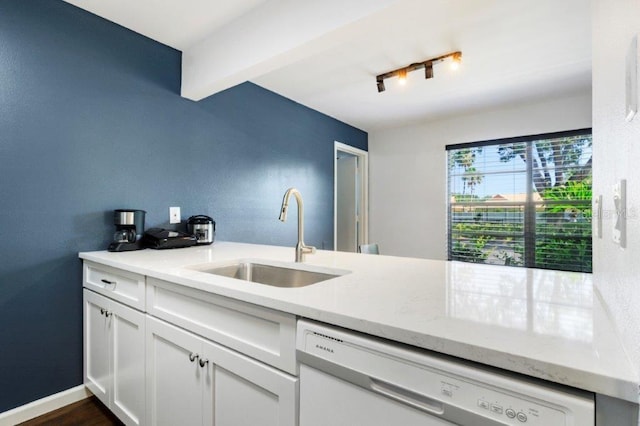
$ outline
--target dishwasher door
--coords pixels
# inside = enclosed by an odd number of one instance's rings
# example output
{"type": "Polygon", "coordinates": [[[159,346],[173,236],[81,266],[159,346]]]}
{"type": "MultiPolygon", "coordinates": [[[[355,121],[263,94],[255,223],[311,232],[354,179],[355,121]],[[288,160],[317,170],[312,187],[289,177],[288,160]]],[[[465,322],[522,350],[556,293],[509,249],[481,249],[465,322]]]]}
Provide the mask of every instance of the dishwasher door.
{"type": "Polygon", "coordinates": [[[300,365],[300,426],[355,426],[396,425],[409,426],[413,425],[430,426],[448,426],[454,424],[378,394],[368,391],[363,388],[314,368],[304,365],[300,365]]]}
{"type": "Polygon", "coordinates": [[[595,407],[593,394],[489,368],[482,368],[474,364],[350,331],[305,320],[299,320],[297,330],[297,355],[300,362],[300,426],[372,426],[403,425],[439,426],[452,425],[475,426],[516,425],[551,426],[595,426],[595,407]]]}

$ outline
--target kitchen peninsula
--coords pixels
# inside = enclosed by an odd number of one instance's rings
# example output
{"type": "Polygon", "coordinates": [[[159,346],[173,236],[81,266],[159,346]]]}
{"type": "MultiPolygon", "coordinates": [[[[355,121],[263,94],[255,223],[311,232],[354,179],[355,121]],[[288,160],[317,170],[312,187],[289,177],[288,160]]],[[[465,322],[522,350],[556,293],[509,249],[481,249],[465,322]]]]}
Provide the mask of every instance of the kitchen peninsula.
{"type": "Polygon", "coordinates": [[[331,324],[379,337],[542,379],[637,403],[639,386],[588,274],[491,266],[429,260],[320,251],[307,257],[307,263],[293,265],[293,248],[222,242],[217,242],[213,246],[163,251],[146,250],[132,253],[84,252],[79,255],[84,261],[119,269],[290,314],[331,324]],[[348,272],[342,276],[300,288],[281,288],[209,274],[189,267],[206,264],[221,265],[237,259],[289,262],[295,267],[332,268],[348,272]]]}

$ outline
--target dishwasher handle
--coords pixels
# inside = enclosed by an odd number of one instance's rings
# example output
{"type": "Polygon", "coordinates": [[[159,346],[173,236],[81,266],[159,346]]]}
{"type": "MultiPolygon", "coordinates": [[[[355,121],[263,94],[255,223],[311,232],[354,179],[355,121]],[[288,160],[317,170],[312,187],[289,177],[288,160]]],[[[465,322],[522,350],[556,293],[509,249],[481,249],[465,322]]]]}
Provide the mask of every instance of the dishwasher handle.
{"type": "Polygon", "coordinates": [[[370,381],[370,389],[375,392],[402,403],[423,411],[440,416],[444,414],[444,405],[442,402],[424,395],[399,386],[369,377],[370,381]]]}

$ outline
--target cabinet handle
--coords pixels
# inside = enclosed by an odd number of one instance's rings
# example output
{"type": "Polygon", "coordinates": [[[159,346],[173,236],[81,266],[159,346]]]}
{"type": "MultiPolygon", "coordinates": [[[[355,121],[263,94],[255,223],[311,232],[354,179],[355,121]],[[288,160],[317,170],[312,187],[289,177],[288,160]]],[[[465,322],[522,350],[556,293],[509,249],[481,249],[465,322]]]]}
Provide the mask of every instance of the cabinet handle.
{"type": "Polygon", "coordinates": [[[112,314],[112,312],[106,311],[105,310],[105,315],[107,318],[111,316],[112,314]]]}
{"type": "Polygon", "coordinates": [[[204,359],[200,358],[199,363],[200,367],[205,367],[209,362],[209,360],[208,359],[204,359]]]}
{"type": "Polygon", "coordinates": [[[110,281],[106,279],[101,279],[101,283],[102,282],[109,285],[114,285],[118,282],[114,281],[110,281]]]}
{"type": "Polygon", "coordinates": [[[107,312],[104,308],[100,308],[100,312],[102,316],[103,314],[104,316],[105,312],[107,312]]]}
{"type": "Polygon", "coordinates": [[[199,356],[198,354],[190,353],[189,355],[189,359],[192,363],[193,362],[200,357],[199,356]]]}

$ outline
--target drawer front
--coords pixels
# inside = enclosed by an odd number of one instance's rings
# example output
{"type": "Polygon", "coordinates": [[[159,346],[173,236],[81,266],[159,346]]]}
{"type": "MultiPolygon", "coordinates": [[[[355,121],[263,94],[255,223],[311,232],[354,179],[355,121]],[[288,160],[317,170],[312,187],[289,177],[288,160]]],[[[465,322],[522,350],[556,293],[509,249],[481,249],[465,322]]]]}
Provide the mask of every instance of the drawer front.
{"type": "Polygon", "coordinates": [[[107,297],[144,312],[145,310],[145,276],[114,268],[85,261],[83,268],[83,275],[84,287],[92,290],[107,297]]]}
{"type": "Polygon", "coordinates": [[[295,343],[296,319],[294,315],[288,314],[221,296],[155,279],[149,277],[147,289],[147,310],[149,314],[194,332],[209,339],[294,375],[297,375],[297,367],[295,359],[295,343]]]}

